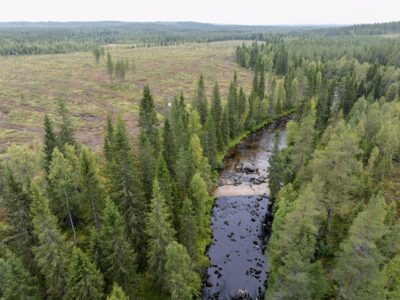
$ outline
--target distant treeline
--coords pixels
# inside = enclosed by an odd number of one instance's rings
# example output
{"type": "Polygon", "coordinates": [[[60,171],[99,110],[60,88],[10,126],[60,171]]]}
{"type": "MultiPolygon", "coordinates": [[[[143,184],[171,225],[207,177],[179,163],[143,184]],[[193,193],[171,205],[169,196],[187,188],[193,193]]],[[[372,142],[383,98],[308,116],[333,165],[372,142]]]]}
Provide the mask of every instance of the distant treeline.
{"type": "Polygon", "coordinates": [[[167,23],[169,22],[139,23],[107,22],[97,22],[39,23],[21,22],[17,23],[0,23],[0,55],[22,55],[62,53],[91,50],[99,45],[110,44],[138,44],[142,46],[165,45],[177,44],[187,42],[206,42],[241,39],[246,40],[264,40],[269,34],[279,32],[286,32],[316,27],[265,26],[215,25],[190,22],[167,23]]]}
{"type": "MultiPolygon", "coordinates": [[[[142,47],[170,45],[188,42],[206,42],[230,40],[244,40],[277,41],[275,39],[311,36],[316,39],[316,44],[320,42],[319,38],[329,36],[364,35],[395,34],[400,32],[400,22],[342,27],[335,26],[331,27],[321,26],[254,26],[232,25],[219,25],[189,22],[156,22],[138,23],[116,22],[42,22],[36,23],[26,22],[0,23],[0,55],[4,56],[17,55],[52,54],[91,50],[101,45],[110,44],[131,44],[142,47]]],[[[328,48],[333,45],[327,45],[328,48]]]]}

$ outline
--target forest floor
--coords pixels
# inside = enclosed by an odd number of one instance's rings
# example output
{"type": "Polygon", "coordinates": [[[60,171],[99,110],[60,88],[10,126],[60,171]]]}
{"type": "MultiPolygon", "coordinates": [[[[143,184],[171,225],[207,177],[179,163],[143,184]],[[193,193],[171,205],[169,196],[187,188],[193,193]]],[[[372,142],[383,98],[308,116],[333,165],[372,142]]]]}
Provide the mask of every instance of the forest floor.
{"type": "Polygon", "coordinates": [[[188,103],[193,99],[198,78],[202,72],[205,78],[207,94],[211,96],[214,81],[218,80],[222,96],[227,96],[229,84],[233,77],[234,72],[238,71],[238,81],[248,92],[252,81],[252,72],[239,67],[234,60],[235,45],[241,44],[241,40],[224,42],[204,43],[134,49],[122,46],[108,46],[114,62],[120,59],[129,59],[130,66],[125,80],[111,79],[107,74],[105,56],[97,65],[91,52],[85,52],[64,54],[11,57],[0,57],[0,154],[12,143],[25,144],[33,144],[35,140],[42,137],[43,119],[45,112],[54,118],[59,98],[65,100],[71,113],[76,130],[76,137],[79,142],[96,150],[102,147],[106,116],[110,113],[123,116],[133,138],[136,136],[138,107],[144,85],[148,84],[154,96],[157,108],[160,114],[165,111],[169,102],[182,91],[188,103]]]}

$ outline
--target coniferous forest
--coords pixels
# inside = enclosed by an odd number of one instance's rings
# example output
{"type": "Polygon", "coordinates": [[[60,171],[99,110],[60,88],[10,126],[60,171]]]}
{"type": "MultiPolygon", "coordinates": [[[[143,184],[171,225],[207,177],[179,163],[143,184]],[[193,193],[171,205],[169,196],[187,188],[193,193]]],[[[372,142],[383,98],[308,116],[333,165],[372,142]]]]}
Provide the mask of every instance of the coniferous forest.
{"type": "MultiPolygon", "coordinates": [[[[242,87],[235,72],[224,97],[217,81],[206,81],[204,74],[195,74],[197,80],[194,95],[181,91],[161,113],[152,93],[152,86],[145,85],[138,106],[137,138],[133,141],[123,116],[109,113],[104,127],[104,141],[100,152],[77,141],[69,103],[61,98],[53,109],[56,113],[43,115],[42,138],[39,146],[11,145],[1,158],[0,175],[0,299],[168,299],[181,300],[200,299],[205,270],[211,263],[205,252],[212,241],[211,216],[214,203],[213,193],[225,155],[245,137],[274,121],[290,116],[286,129],[286,148],[279,148],[277,135],[269,162],[268,182],[273,221],[270,234],[265,239],[268,264],[265,299],[400,299],[400,58],[399,23],[393,23],[333,28],[279,28],[269,31],[255,27],[247,31],[234,27],[222,33],[210,25],[198,33],[190,23],[190,29],[170,25],[173,29],[166,35],[155,25],[132,31],[127,24],[109,32],[105,22],[101,33],[77,25],[46,32],[40,42],[35,42],[42,29],[1,28],[0,55],[18,55],[98,50],[93,51],[96,60],[103,44],[137,41],[160,44],[222,40],[239,40],[231,55],[238,68],[251,70],[253,77],[250,90],[242,87]],[[88,37],[83,45],[77,42],[86,33],[88,37]],[[105,42],[110,33],[113,39],[105,42]]],[[[124,66],[129,64],[121,60],[117,78],[125,78],[124,66]]]]}

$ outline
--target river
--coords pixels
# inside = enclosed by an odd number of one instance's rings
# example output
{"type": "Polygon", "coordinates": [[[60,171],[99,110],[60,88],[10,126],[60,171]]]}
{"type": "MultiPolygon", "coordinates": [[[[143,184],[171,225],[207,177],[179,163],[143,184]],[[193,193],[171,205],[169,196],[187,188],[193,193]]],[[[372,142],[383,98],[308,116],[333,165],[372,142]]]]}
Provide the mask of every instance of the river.
{"type": "Polygon", "coordinates": [[[202,299],[216,299],[220,300],[241,299],[261,299],[264,292],[267,274],[267,262],[264,254],[265,242],[271,226],[268,213],[270,208],[267,179],[268,175],[268,162],[273,145],[275,130],[280,130],[280,148],[284,147],[286,134],[285,127],[286,122],[282,121],[271,124],[258,132],[252,134],[245,139],[232,150],[224,161],[224,166],[220,174],[218,185],[214,193],[216,198],[212,213],[212,228],[213,238],[207,253],[211,264],[207,271],[207,277],[203,283],[202,299]]]}

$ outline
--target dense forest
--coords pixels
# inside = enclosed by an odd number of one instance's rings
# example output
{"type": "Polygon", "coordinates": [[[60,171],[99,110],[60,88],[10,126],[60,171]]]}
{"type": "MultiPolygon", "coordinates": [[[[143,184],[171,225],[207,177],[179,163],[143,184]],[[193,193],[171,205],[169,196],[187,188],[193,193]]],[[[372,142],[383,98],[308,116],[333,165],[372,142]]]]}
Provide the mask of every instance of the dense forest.
{"type": "Polygon", "coordinates": [[[266,250],[269,267],[265,299],[400,299],[400,209],[399,205],[400,147],[400,62],[398,37],[372,37],[368,35],[398,32],[398,23],[359,26],[350,28],[317,29],[296,34],[280,32],[258,36],[256,27],[247,32],[235,27],[222,33],[215,29],[194,24],[185,25],[193,29],[180,35],[177,24],[171,24],[174,34],[164,34],[159,27],[132,31],[122,26],[104,23],[101,29],[85,28],[79,23],[69,28],[46,28],[24,29],[24,24],[0,28],[0,53],[7,55],[54,53],[93,49],[104,44],[137,41],[148,43],[200,42],[221,39],[240,39],[263,40],[240,44],[231,53],[239,66],[253,70],[254,74],[251,91],[245,91],[239,84],[234,73],[226,99],[221,98],[218,82],[208,82],[200,75],[193,100],[183,94],[177,95],[163,116],[157,112],[150,87],[145,86],[139,103],[138,142],[133,145],[123,117],[108,115],[102,153],[97,153],[77,142],[67,102],[59,100],[57,117],[44,116],[42,144],[36,147],[10,145],[0,169],[0,299],[195,299],[200,297],[202,276],[209,263],[205,250],[211,241],[210,219],[213,202],[212,194],[224,154],[244,137],[280,117],[290,115],[294,118],[287,125],[287,147],[279,151],[277,135],[270,162],[269,187],[273,208],[273,224],[266,250]],[[213,84],[212,98],[208,99],[205,90],[207,84],[213,84]]]}
{"type": "Polygon", "coordinates": [[[211,239],[210,215],[213,202],[210,193],[215,185],[216,171],[226,150],[251,131],[261,127],[271,120],[296,109],[299,103],[301,90],[299,86],[291,90],[292,100],[283,99],[284,88],[280,80],[276,94],[267,95],[265,73],[262,68],[255,71],[252,91],[248,96],[239,85],[234,74],[226,101],[221,99],[218,83],[214,83],[212,99],[206,98],[204,77],[200,76],[195,97],[191,105],[186,104],[183,94],[176,97],[161,126],[149,87],[145,86],[140,104],[139,121],[139,146],[133,149],[123,118],[108,116],[102,156],[75,142],[74,131],[66,103],[60,100],[57,120],[44,117],[44,139],[40,151],[36,152],[24,146],[9,147],[7,158],[2,165],[2,207],[5,223],[1,231],[2,243],[0,265],[0,294],[3,299],[35,299],[39,298],[60,299],[103,299],[107,294],[110,299],[147,299],[156,295],[170,295],[172,299],[188,299],[199,295],[202,271],[209,265],[205,250],[211,239]],[[149,292],[148,285],[156,292],[149,292]]]}
{"type": "Polygon", "coordinates": [[[62,53],[91,50],[100,46],[110,44],[129,44],[133,47],[145,47],[171,45],[189,42],[204,42],[234,40],[262,40],[271,33],[309,30],[320,27],[316,26],[300,26],[296,27],[286,26],[251,26],[229,25],[218,25],[190,22],[150,22],[146,23],[120,22],[45,22],[32,23],[28,22],[0,23],[0,55],[21,55],[62,53]]]}
{"type": "MultiPolygon", "coordinates": [[[[297,55],[305,55],[304,47],[310,46],[310,42],[314,43],[314,47],[308,47],[308,51],[314,53],[315,47],[321,56],[321,46],[324,52],[329,51],[332,47],[343,52],[349,51],[363,51],[361,44],[374,52],[394,46],[386,42],[382,45],[376,36],[385,35],[389,37],[400,32],[400,22],[395,22],[369,25],[339,26],[333,27],[321,26],[258,26],[221,25],[191,22],[147,22],[142,23],[126,22],[14,22],[10,23],[0,23],[0,56],[63,53],[91,50],[103,45],[114,44],[127,44],[134,47],[164,46],[192,42],[206,42],[231,40],[266,41],[276,41],[284,38],[289,40],[295,38],[294,43],[303,43],[305,37],[310,38],[297,55]],[[339,39],[325,39],[335,36],[339,39]],[[359,39],[353,40],[354,35],[359,39]],[[364,35],[363,39],[358,38],[364,35]],[[374,43],[376,47],[371,47],[374,43]]],[[[391,58],[398,64],[398,52],[396,57],[391,58]]],[[[391,39],[395,41],[398,48],[398,39],[391,39]]]]}

